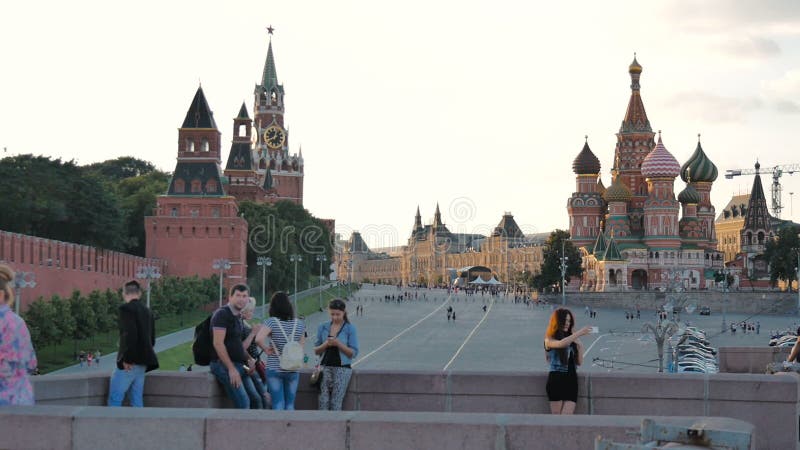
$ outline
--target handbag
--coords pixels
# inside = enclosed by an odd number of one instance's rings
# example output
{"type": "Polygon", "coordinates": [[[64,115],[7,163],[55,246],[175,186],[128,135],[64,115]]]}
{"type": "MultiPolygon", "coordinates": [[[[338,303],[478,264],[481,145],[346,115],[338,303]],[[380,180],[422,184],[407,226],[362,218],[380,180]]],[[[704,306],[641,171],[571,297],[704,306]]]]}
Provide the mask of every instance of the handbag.
{"type": "Polygon", "coordinates": [[[314,368],[310,376],[309,381],[309,385],[313,387],[317,387],[321,384],[322,374],[322,366],[318,363],[314,368]]]}

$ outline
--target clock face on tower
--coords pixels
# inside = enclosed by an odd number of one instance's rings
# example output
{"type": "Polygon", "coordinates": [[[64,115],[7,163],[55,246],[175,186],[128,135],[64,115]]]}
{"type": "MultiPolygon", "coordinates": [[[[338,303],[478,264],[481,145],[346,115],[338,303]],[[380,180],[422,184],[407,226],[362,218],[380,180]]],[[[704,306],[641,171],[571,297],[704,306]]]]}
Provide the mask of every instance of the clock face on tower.
{"type": "Polygon", "coordinates": [[[280,147],[284,144],[285,140],[285,133],[282,128],[272,125],[265,130],[263,134],[263,138],[268,147],[275,149],[280,147]]]}

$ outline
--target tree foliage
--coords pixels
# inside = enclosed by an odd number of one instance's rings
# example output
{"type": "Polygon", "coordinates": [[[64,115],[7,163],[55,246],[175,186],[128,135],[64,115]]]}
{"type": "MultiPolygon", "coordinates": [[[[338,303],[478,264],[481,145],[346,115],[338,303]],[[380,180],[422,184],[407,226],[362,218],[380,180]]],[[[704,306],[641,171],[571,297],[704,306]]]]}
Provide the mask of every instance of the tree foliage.
{"type": "MultiPolygon", "coordinates": [[[[256,203],[245,201],[238,206],[240,211],[248,222],[249,232],[247,257],[248,269],[248,279],[255,281],[251,287],[254,292],[260,292],[262,275],[262,266],[257,265],[258,256],[270,257],[273,263],[268,269],[267,284],[270,291],[281,290],[294,291],[294,263],[290,259],[291,254],[301,255],[302,260],[297,263],[297,280],[307,280],[311,277],[318,277],[321,271],[323,276],[329,275],[333,253],[330,234],[326,226],[301,206],[290,202],[281,201],[273,205],[256,203]],[[319,254],[325,257],[325,262],[316,261],[319,254]]],[[[306,287],[298,281],[298,291],[306,287]]]]}
{"type": "Polygon", "coordinates": [[[561,281],[561,270],[562,242],[564,245],[564,253],[568,259],[566,269],[565,280],[568,284],[572,277],[580,277],[583,272],[581,254],[572,244],[569,240],[569,232],[565,230],[556,230],[551,233],[546,242],[543,254],[543,260],[541,268],[541,273],[533,277],[533,286],[539,289],[543,289],[553,285],[560,285],[561,281]]]}
{"type": "Polygon", "coordinates": [[[155,205],[156,196],[166,191],[170,175],[156,170],[151,163],[133,158],[125,157],[81,167],[73,161],[64,161],[43,156],[19,155],[0,160],[0,188],[4,194],[0,199],[0,208],[11,213],[0,215],[0,229],[13,232],[140,255],[144,255],[144,216],[150,214],[155,205]]]}
{"type": "Polygon", "coordinates": [[[770,280],[773,285],[779,280],[786,282],[791,290],[791,282],[797,279],[798,252],[800,252],[800,238],[798,235],[800,228],[792,226],[787,226],[780,229],[776,238],[767,242],[764,256],[769,264],[770,280]]]}

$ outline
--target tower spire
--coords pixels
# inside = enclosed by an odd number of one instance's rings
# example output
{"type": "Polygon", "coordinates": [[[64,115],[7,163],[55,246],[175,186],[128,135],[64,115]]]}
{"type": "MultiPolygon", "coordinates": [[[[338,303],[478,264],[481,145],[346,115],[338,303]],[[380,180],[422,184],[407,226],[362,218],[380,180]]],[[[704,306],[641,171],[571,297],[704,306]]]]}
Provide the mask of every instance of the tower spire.
{"type": "Polygon", "coordinates": [[[437,203],[434,218],[433,227],[436,228],[442,225],[440,210],[438,202],[437,203]]]}
{"type": "Polygon", "coordinates": [[[279,85],[277,77],[277,74],[272,46],[272,37],[274,29],[271,25],[267,28],[269,36],[269,42],[268,51],[263,72],[261,84],[265,90],[269,91],[273,88],[279,85]]]}
{"type": "Polygon", "coordinates": [[[414,231],[418,231],[418,230],[422,229],[421,216],[419,206],[417,206],[417,209],[415,217],[414,227],[414,231]]]}
{"type": "Polygon", "coordinates": [[[639,82],[643,67],[636,60],[636,54],[634,54],[634,59],[629,68],[629,72],[631,79],[631,95],[626,113],[621,127],[620,132],[652,132],[640,94],[640,86],[639,82]]]}

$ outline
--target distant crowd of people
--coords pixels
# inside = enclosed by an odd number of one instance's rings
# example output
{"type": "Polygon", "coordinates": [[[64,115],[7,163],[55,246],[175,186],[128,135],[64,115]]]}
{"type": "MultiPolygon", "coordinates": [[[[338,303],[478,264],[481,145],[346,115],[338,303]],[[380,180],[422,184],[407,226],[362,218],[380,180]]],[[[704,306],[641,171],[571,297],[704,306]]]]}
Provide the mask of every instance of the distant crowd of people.
{"type": "Polygon", "coordinates": [[[75,356],[75,360],[78,361],[80,367],[85,367],[83,366],[89,367],[93,366],[98,367],[100,366],[100,361],[101,353],[99,349],[93,352],[87,352],[82,350],[75,356]]]}

